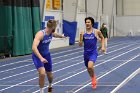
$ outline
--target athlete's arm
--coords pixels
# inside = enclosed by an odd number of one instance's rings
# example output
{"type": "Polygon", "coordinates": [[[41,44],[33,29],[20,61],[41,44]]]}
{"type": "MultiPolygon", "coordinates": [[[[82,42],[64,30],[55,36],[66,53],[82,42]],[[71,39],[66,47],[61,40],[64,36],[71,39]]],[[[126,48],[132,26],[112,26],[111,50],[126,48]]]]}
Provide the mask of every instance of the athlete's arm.
{"type": "Polygon", "coordinates": [[[101,48],[103,52],[105,51],[104,42],[104,38],[100,30],[97,30],[97,34],[101,40],[101,45],[102,47],[101,48]]]}
{"type": "Polygon", "coordinates": [[[83,44],[83,36],[84,32],[82,31],[80,34],[79,42],[79,46],[82,46],[83,44]]]}
{"type": "Polygon", "coordinates": [[[38,46],[40,42],[43,38],[44,35],[42,31],[39,31],[36,35],[33,42],[32,49],[35,54],[41,61],[41,62],[46,63],[47,61],[47,60],[43,58],[41,54],[39,52],[37,48],[37,46],[38,46]]]}
{"type": "Polygon", "coordinates": [[[67,38],[65,36],[54,32],[53,34],[52,32],[53,37],[60,38],[67,38]]]}

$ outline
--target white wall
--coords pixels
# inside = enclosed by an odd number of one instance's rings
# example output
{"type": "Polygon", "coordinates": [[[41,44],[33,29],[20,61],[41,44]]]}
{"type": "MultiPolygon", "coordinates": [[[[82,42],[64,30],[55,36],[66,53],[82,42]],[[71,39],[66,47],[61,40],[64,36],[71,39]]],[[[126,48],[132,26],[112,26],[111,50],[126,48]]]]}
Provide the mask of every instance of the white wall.
{"type": "MultiPolygon", "coordinates": [[[[140,21],[140,8],[139,3],[140,5],[140,0],[102,0],[87,0],[87,16],[91,16],[93,17],[98,21],[102,23],[102,22],[106,22],[108,25],[109,32],[111,36],[124,36],[128,35],[128,33],[132,32],[134,36],[135,35],[139,35],[140,29],[139,23],[140,21]],[[102,1],[103,1],[103,15],[102,12],[102,1]],[[98,13],[97,15],[97,11],[98,9],[98,13]],[[99,1],[100,3],[100,4],[98,3],[99,1]],[[117,13],[118,15],[115,14],[117,13]],[[117,1],[117,5],[116,3],[117,1]]],[[[84,12],[83,14],[78,13],[77,15],[78,27],[78,32],[80,29],[80,31],[85,27],[84,20],[85,16],[84,12]]]]}
{"type": "Polygon", "coordinates": [[[83,12],[84,13],[78,13],[77,16],[77,20],[76,18],[77,22],[77,27],[76,40],[77,42],[79,39],[79,35],[81,31],[85,31],[85,21],[84,20],[86,16],[87,15],[83,12]]]}
{"type": "Polygon", "coordinates": [[[78,31],[80,31],[84,28],[82,27],[85,27],[84,21],[83,21],[86,16],[90,16],[94,18],[95,20],[95,21],[99,22],[99,28],[100,26],[104,21],[107,25],[110,32],[111,30],[111,36],[113,36],[114,32],[115,28],[114,30],[115,22],[115,18],[116,8],[115,4],[116,4],[115,0],[87,0],[87,13],[84,14],[83,12],[83,14],[78,12],[77,17],[78,27],[78,31]]]}
{"type": "Polygon", "coordinates": [[[115,23],[115,19],[116,15],[115,17],[116,13],[116,0],[103,0],[103,15],[107,16],[108,20],[107,21],[108,31],[111,38],[114,34],[114,32],[115,28],[114,30],[115,23]]]}
{"type": "Polygon", "coordinates": [[[85,23],[84,19],[88,16],[90,16],[94,18],[96,22],[97,21],[100,22],[100,16],[102,11],[101,8],[102,10],[101,5],[101,1],[103,0],[86,0],[87,2],[87,9],[86,11],[85,1],[85,0],[80,1],[82,0],[78,0],[78,8],[77,12],[78,10],[77,14],[76,19],[78,23],[77,28],[76,40],[80,39],[79,38],[79,35],[81,31],[85,31],[85,23]],[[80,10],[82,7],[82,11],[80,10]],[[85,9],[83,9],[84,7],[85,9]]]}
{"type": "MultiPolygon", "coordinates": [[[[59,24],[57,25],[56,32],[60,33],[61,35],[62,33],[62,12],[60,11],[46,11],[45,9],[44,16],[43,20],[46,20],[44,19],[46,15],[47,16],[54,16],[55,20],[59,21],[59,24]]],[[[47,24],[47,21],[46,22],[47,24]]]]}
{"type": "MultiPolygon", "coordinates": [[[[125,36],[129,34],[131,31],[133,34],[134,35],[139,35],[140,29],[139,23],[140,21],[140,5],[140,0],[102,0],[87,0],[87,16],[91,16],[95,18],[95,20],[99,21],[101,23],[105,22],[106,24],[107,22],[108,29],[111,36],[125,36]],[[102,12],[102,1],[103,1],[103,15],[102,12]],[[100,2],[99,6],[98,3],[98,2],[100,2]],[[117,1],[117,5],[116,3],[117,1]],[[98,9],[98,13],[97,11],[98,9]],[[117,12],[117,16],[116,14],[117,12]]],[[[82,21],[85,17],[84,12],[82,16],[82,14],[77,14],[77,20],[79,25],[78,26],[78,31],[80,28],[80,32],[83,29],[84,25],[84,24],[81,23],[82,21]]]]}
{"type": "Polygon", "coordinates": [[[98,21],[100,21],[100,17],[102,14],[102,0],[87,0],[87,16],[92,16],[95,20],[96,21],[100,22],[98,21]]]}
{"type": "Polygon", "coordinates": [[[130,31],[131,32],[133,36],[140,36],[140,23],[139,25],[140,21],[140,16],[118,16],[116,19],[116,36],[125,36],[129,35],[130,31]]]}
{"type": "Polygon", "coordinates": [[[98,9],[98,0],[87,0],[87,16],[91,16],[92,17],[96,20],[96,19],[98,15],[97,13],[98,9]]]}
{"type": "MultiPolygon", "coordinates": [[[[53,9],[48,10],[47,11],[46,6],[44,6],[43,15],[43,20],[41,21],[45,22],[45,26],[46,26],[47,21],[45,21],[45,16],[54,16],[54,19],[58,21],[58,24],[56,28],[56,32],[60,34],[64,34],[62,32],[62,27],[63,29],[62,24],[63,24],[62,21],[63,17],[62,19],[62,10],[51,10],[53,9]]],[[[57,38],[52,38],[51,44],[50,45],[50,49],[62,47],[67,46],[69,46],[69,38],[65,39],[57,38]]]]}
{"type": "Polygon", "coordinates": [[[76,21],[77,7],[77,2],[78,4],[77,0],[63,0],[63,5],[64,3],[63,8],[63,19],[71,22],[74,21],[76,21]]]}
{"type": "Polygon", "coordinates": [[[140,15],[140,10],[139,12],[140,8],[140,0],[117,0],[117,15],[121,16],[124,15],[132,15],[130,16],[135,15],[140,15]]]}
{"type": "Polygon", "coordinates": [[[139,26],[140,18],[140,10],[139,12],[140,8],[140,0],[117,0],[117,14],[116,21],[116,25],[115,29],[116,29],[115,35],[118,36],[128,36],[126,35],[130,34],[130,32],[134,35],[140,35],[140,24],[139,26]]]}
{"type": "Polygon", "coordinates": [[[123,2],[124,8],[123,6],[124,10],[124,15],[140,15],[140,0],[124,0],[124,4],[123,2]]]}
{"type": "MultiPolygon", "coordinates": [[[[79,32],[83,30],[85,30],[85,24],[84,20],[86,16],[90,16],[94,18],[95,20],[95,21],[99,22],[99,28],[100,26],[100,22],[104,22],[104,21],[109,24],[110,21],[110,18],[109,17],[111,16],[112,10],[111,12],[112,8],[112,0],[106,0],[104,3],[103,1],[104,5],[104,9],[103,13],[105,14],[102,14],[102,0],[86,0],[87,2],[86,1],[87,5],[87,13],[83,11],[81,12],[77,9],[81,9],[82,8],[84,10],[83,8],[86,8],[84,4],[85,4],[85,0],[64,0],[64,4],[63,9],[64,7],[63,11],[64,9],[63,14],[63,18],[66,20],[71,21],[75,21],[75,19],[78,23],[77,28],[76,40],[80,39],[79,38],[79,32]]],[[[109,26],[111,25],[107,25],[109,26]]]]}
{"type": "Polygon", "coordinates": [[[117,6],[116,4],[117,8],[117,15],[119,16],[123,15],[123,10],[124,12],[123,7],[123,0],[116,0],[117,4],[116,2],[117,6]]]}
{"type": "Polygon", "coordinates": [[[126,35],[131,31],[135,33],[133,34],[139,34],[139,16],[122,16],[125,15],[140,15],[140,8],[139,3],[140,5],[140,0],[86,0],[87,5],[87,14],[84,9],[85,8],[86,10],[85,1],[85,0],[63,0],[63,11],[56,11],[46,12],[46,15],[53,15],[57,16],[57,18],[61,20],[64,19],[70,21],[76,21],[78,22],[77,29],[76,40],[80,39],[79,38],[79,32],[83,30],[85,30],[85,24],[84,20],[86,16],[91,16],[96,20],[94,21],[98,21],[100,24],[104,22],[107,23],[108,29],[111,37],[113,36],[126,35]],[[130,24],[133,23],[133,26],[130,24]],[[116,17],[116,13],[118,14],[116,17]],[[126,27],[129,26],[129,28],[126,27]],[[116,4],[117,1],[117,6],[116,4]],[[59,17],[61,18],[58,18],[59,17]],[[128,30],[125,30],[126,29],[128,30]]]}
{"type": "Polygon", "coordinates": [[[80,40],[79,39],[79,32],[84,30],[85,28],[85,24],[84,20],[86,16],[85,11],[85,0],[64,0],[64,4],[63,9],[64,7],[63,11],[64,9],[63,14],[63,18],[66,20],[71,21],[69,22],[76,21],[77,21],[77,26],[76,37],[76,41],[80,40]]]}

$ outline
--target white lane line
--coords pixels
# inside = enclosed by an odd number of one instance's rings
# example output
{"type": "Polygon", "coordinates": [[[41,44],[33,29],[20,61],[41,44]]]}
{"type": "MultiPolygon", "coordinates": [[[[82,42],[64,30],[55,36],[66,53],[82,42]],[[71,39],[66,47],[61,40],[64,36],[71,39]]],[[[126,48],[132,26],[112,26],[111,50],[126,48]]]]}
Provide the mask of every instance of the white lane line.
{"type": "MultiPolygon", "coordinates": [[[[25,59],[27,60],[18,61],[13,63],[9,63],[4,65],[1,65],[0,67],[8,66],[9,65],[16,64],[27,61],[31,61],[33,59],[25,59]]],[[[83,49],[81,48],[74,48],[76,49],[66,50],[68,51],[63,51],[55,53],[50,54],[53,55],[54,55],[63,53],[76,50],[83,49]]]]}
{"type": "Polygon", "coordinates": [[[19,61],[12,63],[8,63],[0,66],[1,67],[7,66],[19,63],[27,61],[30,61],[32,59],[26,59],[28,60],[19,61]]]}
{"type": "MultiPolygon", "coordinates": [[[[1,71],[0,72],[1,73],[13,70],[17,69],[28,66],[35,64],[33,63],[30,64],[21,66],[10,69],[5,70],[1,71]]],[[[80,52],[73,52],[75,53],[71,53],[64,56],[72,55],[80,52]]],[[[65,57],[63,56],[65,55],[53,58],[51,59],[53,60],[60,57],[60,58],[63,57],[65,57]]],[[[56,64],[58,64],[57,62],[56,64]]],[[[82,51],[81,50],[81,52],[82,52],[82,51]]],[[[76,58],[76,57],[75,56],[75,58],[76,58]]],[[[59,63],[60,63],[60,62],[59,61],[59,63]]]]}
{"type": "Polygon", "coordinates": [[[28,71],[17,74],[14,74],[14,75],[2,78],[0,78],[0,80],[4,80],[10,78],[24,74],[37,70],[35,69],[28,71]]]}
{"type": "Polygon", "coordinates": [[[54,59],[61,59],[62,57],[66,57],[70,55],[71,55],[82,52],[84,51],[77,51],[79,52],[75,52],[68,54],[64,55],[53,58],[54,59]]]}
{"type": "MultiPolygon", "coordinates": [[[[10,76],[2,78],[0,80],[4,80],[12,77],[20,75],[31,72],[36,70],[37,69],[34,69],[21,73],[10,76]]],[[[61,61],[61,63],[69,60],[74,59],[72,58],[67,60],[61,61]]],[[[52,64],[55,65],[59,63],[54,64],[56,63],[52,64]]],[[[76,61],[76,60],[75,59],[75,61],[76,61]]],[[[80,61],[80,63],[81,63],[81,62],[80,61]]],[[[70,66],[71,66],[71,65],[70,64],[70,66]]]]}
{"type": "Polygon", "coordinates": [[[55,55],[68,52],[76,50],[79,50],[83,48],[79,47],[81,48],[77,47],[79,48],[73,48],[69,50],[61,51],[62,52],[53,53],[50,55],[55,55]]]}
{"type": "MultiPolygon", "coordinates": [[[[30,79],[29,80],[16,84],[11,86],[0,90],[1,91],[3,91],[13,87],[17,86],[21,84],[23,84],[30,81],[37,79],[39,77],[34,77],[36,78],[30,79]]],[[[85,72],[87,70],[84,70],[80,72],[69,77],[63,79],[57,82],[56,82],[52,84],[56,84],[63,81],[68,79],[81,73],[85,72]]],[[[125,54],[134,50],[140,47],[136,47],[136,48],[130,50],[124,53],[123,53],[120,55],[118,57],[125,54]]],[[[108,60],[108,61],[101,63],[96,66],[98,66],[111,60],[108,60]]],[[[39,91],[40,90],[33,92],[35,93],[39,91]]],[[[113,59],[112,57],[111,61],[113,59]]],[[[117,58],[117,57],[113,57],[116,58],[117,58]]],[[[45,88],[47,88],[46,86],[45,88]]]]}
{"type": "MultiPolygon", "coordinates": [[[[84,55],[82,55],[72,58],[61,61],[53,64],[54,65],[68,61],[74,59],[82,57],[84,55]]],[[[0,80],[2,80],[10,78],[14,76],[17,76],[25,73],[29,73],[28,72],[36,70],[37,69],[32,69],[34,70],[27,71],[23,73],[18,74],[7,77],[1,78],[0,80]]],[[[127,46],[126,46],[115,50],[110,52],[107,53],[109,54],[119,50],[126,48],[132,45],[134,44],[132,44],[127,46]]],[[[8,69],[10,70],[6,70],[9,71],[14,69],[8,69]]],[[[104,55],[102,55],[97,56],[100,57],[104,55]]],[[[23,66],[18,67],[20,68],[23,67],[23,66]]],[[[114,47],[112,46],[113,47],[108,47],[110,48],[114,47]]],[[[18,68],[13,68],[16,69],[18,68]]],[[[2,71],[5,72],[7,71],[2,71]]],[[[27,66],[29,66],[28,64],[27,66]]],[[[116,45],[115,44],[115,46],[116,46],[116,45]]],[[[32,64],[33,64],[33,63],[32,62],[32,64]]],[[[25,64],[24,66],[25,67],[25,64]]],[[[1,72],[0,71],[0,73],[1,73],[1,72]]]]}
{"type": "MultiPolygon", "coordinates": [[[[107,61],[111,61],[111,60],[121,56],[132,51],[137,49],[140,48],[140,47],[137,47],[135,48],[123,53],[122,54],[117,56],[105,61],[106,62],[103,62],[94,66],[95,67],[99,66],[99,65],[109,62],[107,61]]],[[[57,82],[53,83],[53,85],[54,85],[61,82],[66,80],[70,78],[80,74],[86,71],[87,70],[84,70],[76,74],[73,74],[73,75],[63,79],[57,82]]],[[[34,92],[32,93],[36,93],[40,91],[38,90],[34,92]]],[[[48,87],[43,87],[46,88],[48,87]]],[[[85,85],[85,87],[86,87],[86,86],[85,85]]],[[[81,88],[80,87],[80,89],[81,89],[81,88]]],[[[77,92],[78,92],[78,91],[77,90],[77,92]]],[[[76,93],[76,92],[75,91],[75,93],[76,93]]]]}
{"type": "MultiPolygon", "coordinates": [[[[117,61],[118,62],[127,61],[129,60],[112,60],[113,62],[117,61]]],[[[104,60],[96,60],[99,61],[106,61],[104,60]]],[[[132,60],[135,61],[140,61],[140,60],[132,60]]]]}
{"type": "MultiPolygon", "coordinates": [[[[53,86],[62,87],[82,87],[84,85],[80,85],[76,84],[78,85],[55,85],[53,86]]],[[[105,84],[100,84],[96,86],[98,86],[102,87],[100,86],[105,87],[113,87],[118,85],[112,84],[107,84],[109,85],[105,84]]],[[[92,85],[87,85],[90,86],[92,85]]],[[[26,86],[26,85],[25,84],[25,86],[26,86]]]]}
{"type": "MultiPolygon", "coordinates": [[[[52,86],[61,87],[82,87],[83,85],[78,84],[80,85],[76,84],[75,85],[73,84],[69,85],[54,85],[52,86]]],[[[19,85],[16,87],[39,87],[39,85],[33,85],[29,84],[31,85],[19,85]]],[[[113,87],[118,85],[112,84],[107,84],[109,85],[105,84],[100,84],[96,86],[103,86],[106,87],[106,86],[110,87],[108,86],[112,87],[113,85],[113,87]]],[[[11,85],[0,85],[2,87],[13,86],[11,85]]],[[[90,86],[92,85],[87,85],[90,86]]],[[[24,92],[25,92],[25,91],[24,90],[24,92]]]]}
{"type": "Polygon", "coordinates": [[[122,82],[114,89],[109,93],[115,93],[127,83],[138,74],[140,73],[140,68],[139,68],[135,71],[122,82]]]}
{"type": "MultiPolygon", "coordinates": [[[[27,61],[31,61],[33,59],[25,59],[27,60],[18,61],[13,63],[9,63],[4,65],[1,65],[0,67],[2,67],[10,65],[16,64],[27,61]]],[[[65,51],[57,52],[58,53],[53,53],[50,55],[55,55],[60,53],[64,53],[70,51],[77,50],[78,49],[82,49],[84,47],[80,48],[82,47],[78,48],[77,48],[65,51]]],[[[121,43],[113,46],[115,47],[120,45],[124,45],[124,42],[123,44],[121,43]]],[[[135,43],[131,43],[132,44],[137,44],[136,41],[135,43]]],[[[128,44],[127,42],[126,44],[128,44]]],[[[110,43],[109,45],[111,45],[110,43]]],[[[129,44],[130,44],[130,43],[129,43],[129,44]]]]}
{"type": "MultiPolygon", "coordinates": [[[[140,56],[140,54],[137,55],[129,60],[121,64],[115,68],[109,71],[103,75],[96,79],[98,80],[109,74],[117,69],[130,62],[134,59],[140,56]]],[[[78,92],[86,87],[91,84],[91,82],[87,84],[73,92],[73,93],[77,93],[78,92]]]]}
{"type": "MultiPolygon", "coordinates": [[[[27,80],[28,81],[21,82],[19,83],[8,87],[0,90],[0,92],[8,89],[13,87],[18,86],[22,84],[26,83],[33,80],[37,79],[39,77],[35,77],[35,78],[27,80]]],[[[54,71],[54,73],[58,72],[67,68],[70,67],[74,66],[78,64],[79,64],[83,63],[81,62],[76,64],[63,68],[56,71],[54,71]]],[[[60,81],[61,81],[61,80],[60,79],[60,81]]]]}
{"type": "MultiPolygon", "coordinates": [[[[1,71],[0,72],[1,73],[13,70],[17,69],[28,66],[35,64],[33,63],[31,64],[25,65],[17,67],[14,68],[1,71]]],[[[114,51],[117,51],[124,48],[128,47],[132,45],[133,45],[135,44],[131,44],[129,45],[124,47],[116,50],[114,51]]],[[[117,46],[119,45],[114,45],[117,46]]],[[[114,46],[110,47],[111,48],[114,46]]],[[[82,54],[81,57],[83,56],[82,54]]],[[[54,59],[56,58],[51,58],[54,59]]],[[[114,52],[113,50],[112,52],[114,52]]],[[[59,61],[58,63],[60,63],[59,61]]],[[[111,52],[110,51],[110,53],[111,53],[111,52]]],[[[73,53],[72,52],[72,54],[73,54],[73,53]]],[[[108,53],[107,52],[107,54],[108,54],[108,53]]],[[[75,58],[75,57],[74,56],[74,58],[75,58]]],[[[56,64],[57,64],[57,63],[56,62],[56,64]]]]}

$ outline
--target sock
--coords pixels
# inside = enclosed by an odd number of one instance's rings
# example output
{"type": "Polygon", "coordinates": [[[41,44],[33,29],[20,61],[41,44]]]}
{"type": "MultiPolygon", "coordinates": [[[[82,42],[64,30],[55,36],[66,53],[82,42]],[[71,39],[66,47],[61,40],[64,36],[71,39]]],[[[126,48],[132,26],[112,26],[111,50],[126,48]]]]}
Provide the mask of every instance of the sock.
{"type": "Polygon", "coordinates": [[[44,89],[42,88],[40,88],[40,93],[44,93],[44,89]]]}
{"type": "Polygon", "coordinates": [[[48,87],[52,87],[52,85],[53,84],[49,83],[48,87]]]}

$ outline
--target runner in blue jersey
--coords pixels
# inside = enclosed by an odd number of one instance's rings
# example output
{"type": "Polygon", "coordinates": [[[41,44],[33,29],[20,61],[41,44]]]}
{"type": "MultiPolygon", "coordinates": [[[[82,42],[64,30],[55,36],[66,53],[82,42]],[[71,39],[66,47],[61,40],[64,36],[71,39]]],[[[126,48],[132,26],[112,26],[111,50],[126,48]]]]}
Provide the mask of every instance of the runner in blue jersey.
{"type": "Polygon", "coordinates": [[[94,66],[93,68],[95,61],[96,63],[97,55],[98,57],[97,46],[97,39],[100,39],[102,47],[101,48],[102,52],[103,51],[105,50],[104,45],[104,38],[101,32],[101,31],[98,30],[93,28],[94,23],[94,19],[92,17],[88,17],[86,18],[85,19],[86,30],[85,34],[84,32],[81,32],[80,37],[79,46],[82,46],[83,42],[84,44],[84,52],[83,56],[84,54],[84,59],[85,65],[90,76],[92,81],[92,88],[95,89],[96,89],[96,82],[97,84],[96,79],[96,77],[94,71],[94,66]]]}
{"type": "Polygon", "coordinates": [[[52,37],[63,38],[65,38],[65,36],[55,33],[55,29],[57,25],[57,22],[54,20],[50,20],[47,22],[47,26],[44,30],[40,30],[39,33],[38,31],[34,39],[32,47],[33,53],[32,52],[32,57],[34,64],[38,71],[39,75],[39,79],[40,93],[44,93],[43,86],[44,88],[45,80],[45,75],[47,74],[48,79],[49,83],[48,88],[48,93],[52,93],[52,83],[53,79],[52,68],[52,61],[49,49],[49,45],[52,39],[52,37]]]}

